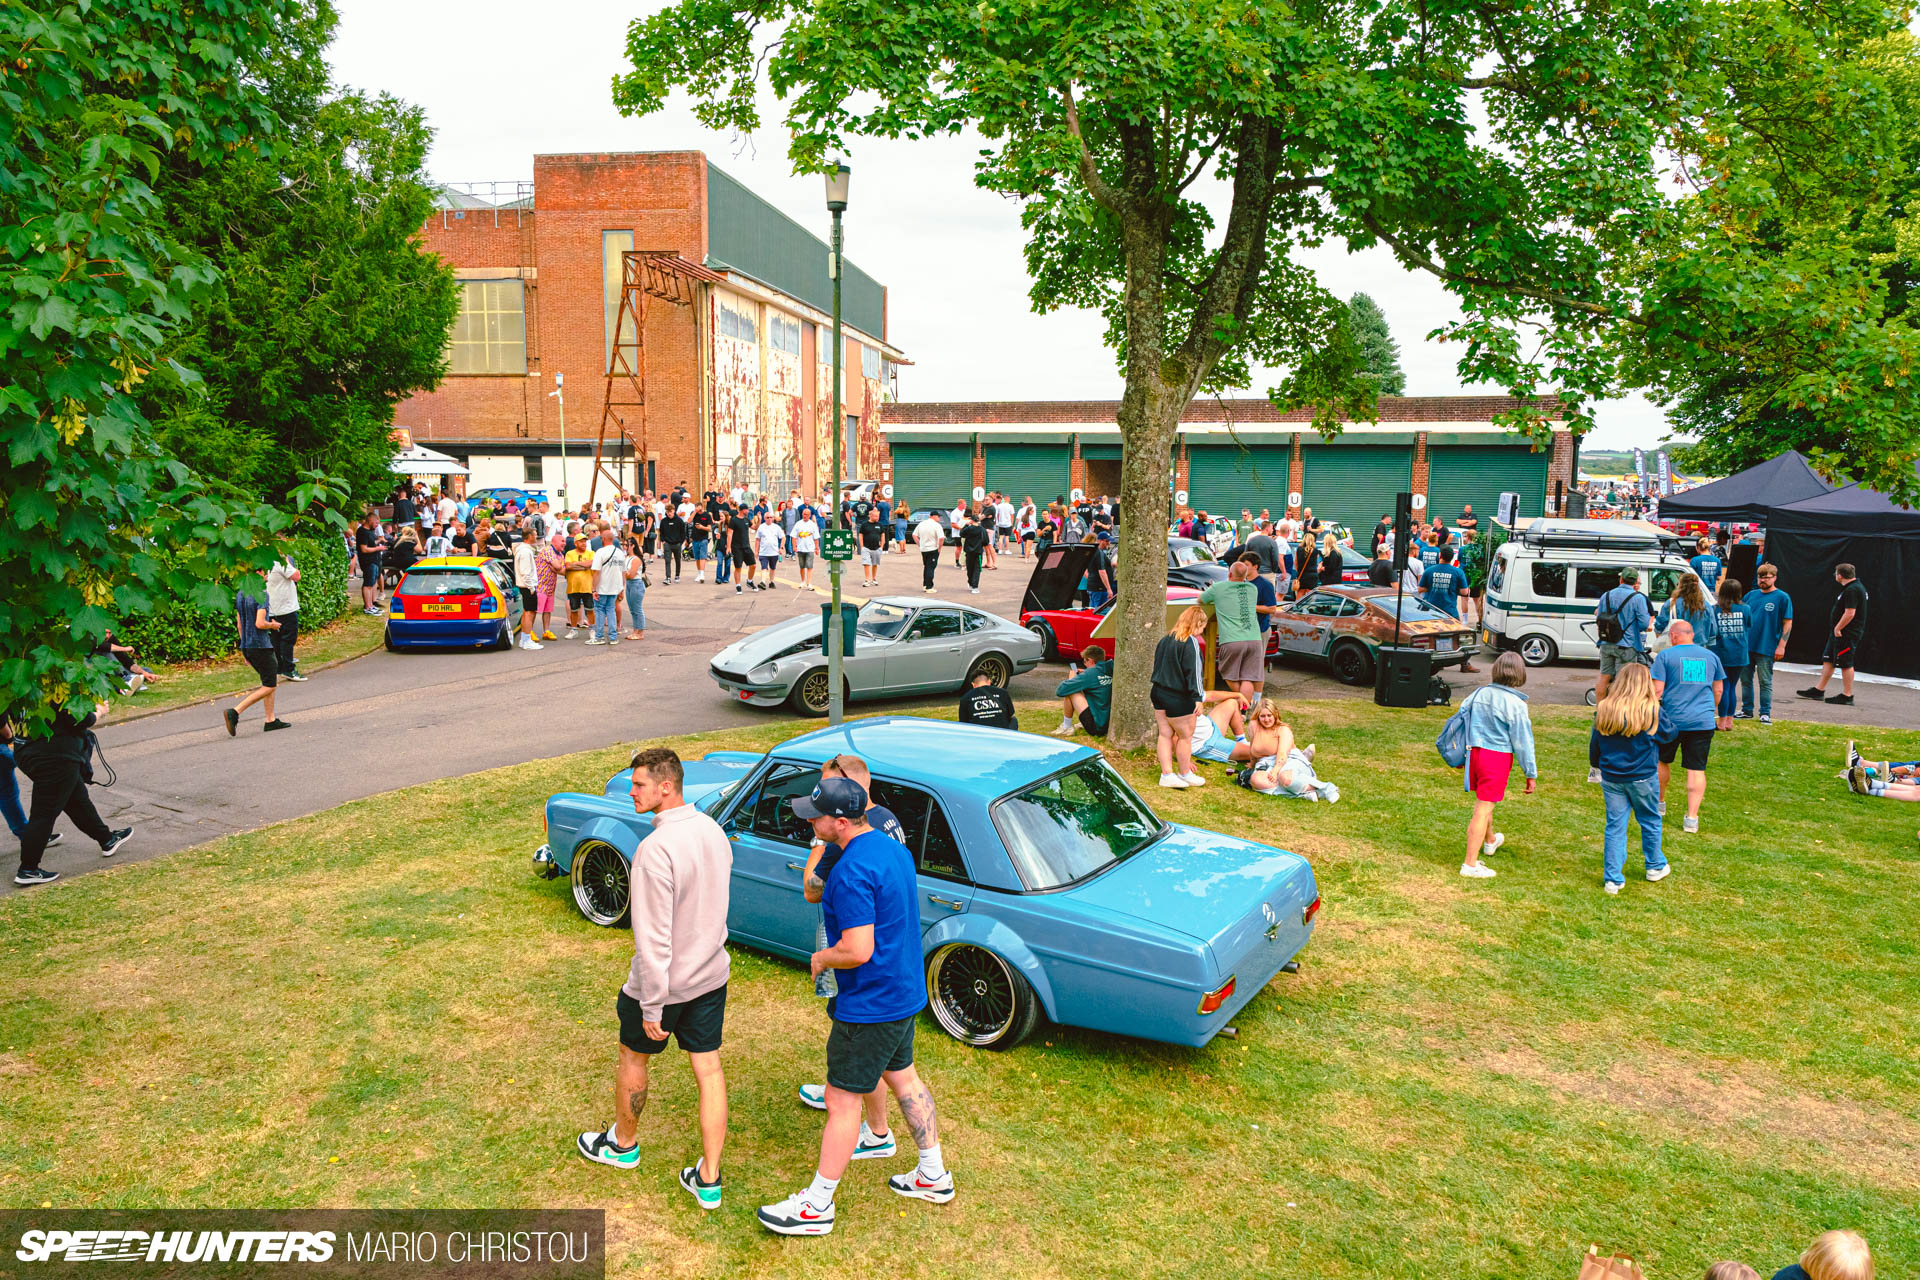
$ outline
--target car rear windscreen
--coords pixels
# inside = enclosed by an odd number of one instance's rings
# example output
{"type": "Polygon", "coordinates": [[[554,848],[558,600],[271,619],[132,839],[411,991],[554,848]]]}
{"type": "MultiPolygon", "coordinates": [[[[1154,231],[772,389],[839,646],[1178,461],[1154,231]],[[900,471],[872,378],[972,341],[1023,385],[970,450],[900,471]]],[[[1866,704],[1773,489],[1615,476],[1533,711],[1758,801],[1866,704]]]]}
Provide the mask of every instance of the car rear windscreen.
{"type": "Polygon", "coordinates": [[[411,571],[403,579],[395,593],[404,596],[479,596],[486,592],[478,569],[429,569],[411,571]]]}

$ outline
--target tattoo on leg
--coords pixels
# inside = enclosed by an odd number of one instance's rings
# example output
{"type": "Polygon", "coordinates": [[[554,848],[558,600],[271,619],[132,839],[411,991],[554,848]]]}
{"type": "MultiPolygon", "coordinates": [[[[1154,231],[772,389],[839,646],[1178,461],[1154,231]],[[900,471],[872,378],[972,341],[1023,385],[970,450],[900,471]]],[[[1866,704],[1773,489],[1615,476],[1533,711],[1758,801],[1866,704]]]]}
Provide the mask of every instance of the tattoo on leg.
{"type": "Polygon", "coordinates": [[[644,1110],[648,1094],[648,1089],[645,1085],[637,1089],[629,1091],[627,1098],[629,1109],[636,1121],[644,1110]]]}
{"type": "Polygon", "coordinates": [[[916,1141],[917,1146],[923,1149],[934,1145],[938,1139],[938,1135],[934,1102],[924,1083],[919,1083],[911,1092],[901,1095],[898,1100],[903,1114],[916,1141]]]}

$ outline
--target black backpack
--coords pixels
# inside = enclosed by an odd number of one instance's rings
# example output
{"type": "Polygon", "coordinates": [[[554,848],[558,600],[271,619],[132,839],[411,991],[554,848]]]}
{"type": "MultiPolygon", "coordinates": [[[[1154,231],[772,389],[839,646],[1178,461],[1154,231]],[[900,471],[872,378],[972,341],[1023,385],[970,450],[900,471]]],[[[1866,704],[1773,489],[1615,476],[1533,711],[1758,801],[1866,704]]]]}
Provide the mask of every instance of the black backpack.
{"type": "Polygon", "coordinates": [[[1624,583],[1611,589],[1602,597],[1596,614],[1597,636],[1600,643],[1619,644],[1624,638],[1624,632],[1619,616],[1619,610],[1628,601],[1621,599],[1615,607],[1609,607],[1609,602],[1614,599],[1614,593],[1623,589],[1624,583]]]}

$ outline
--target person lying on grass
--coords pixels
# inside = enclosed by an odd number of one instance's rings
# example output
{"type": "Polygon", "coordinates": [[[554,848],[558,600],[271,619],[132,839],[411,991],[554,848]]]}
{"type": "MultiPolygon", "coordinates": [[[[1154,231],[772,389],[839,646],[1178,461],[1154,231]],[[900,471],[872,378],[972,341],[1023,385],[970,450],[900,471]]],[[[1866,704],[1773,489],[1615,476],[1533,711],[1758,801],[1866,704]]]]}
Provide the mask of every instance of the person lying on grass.
{"type": "Polygon", "coordinates": [[[1907,801],[1920,801],[1920,761],[1895,762],[1890,760],[1872,761],[1863,759],[1856,749],[1854,742],[1849,741],[1848,766],[1839,776],[1847,780],[1853,793],[1907,801]]]}

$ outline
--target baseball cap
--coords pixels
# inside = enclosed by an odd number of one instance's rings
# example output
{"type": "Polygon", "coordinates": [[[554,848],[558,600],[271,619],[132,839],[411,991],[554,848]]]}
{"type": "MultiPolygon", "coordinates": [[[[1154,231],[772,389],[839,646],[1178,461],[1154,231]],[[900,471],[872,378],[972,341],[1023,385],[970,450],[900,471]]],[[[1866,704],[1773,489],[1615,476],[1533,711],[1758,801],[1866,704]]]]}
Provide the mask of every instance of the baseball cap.
{"type": "Polygon", "coordinates": [[[867,792],[857,783],[848,778],[823,778],[808,797],[796,797],[789,802],[796,816],[808,819],[823,817],[856,818],[864,815],[868,802],[867,792]]]}
{"type": "Polygon", "coordinates": [[[1112,534],[1109,530],[1102,528],[1096,532],[1096,540],[1103,542],[1111,541],[1112,534]]]}

